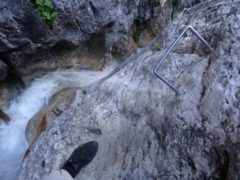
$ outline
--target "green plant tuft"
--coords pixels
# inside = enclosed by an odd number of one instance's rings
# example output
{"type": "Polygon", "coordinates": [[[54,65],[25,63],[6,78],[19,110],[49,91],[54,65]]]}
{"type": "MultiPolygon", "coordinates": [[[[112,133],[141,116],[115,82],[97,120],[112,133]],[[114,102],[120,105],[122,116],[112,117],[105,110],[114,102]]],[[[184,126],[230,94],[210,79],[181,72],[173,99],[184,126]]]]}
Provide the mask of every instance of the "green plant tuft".
{"type": "Polygon", "coordinates": [[[158,51],[160,51],[162,47],[160,43],[158,42],[157,41],[154,45],[154,49],[158,51]]]}
{"type": "Polygon", "coordinates": [[[141,34],[142,33],[140,29],[136,29],[138,30],[134,31],[132,37],[135,42],[138,42],[140,38],[141,34]]]}
{"type": "Polygon", "coordinates": [[[39,11],[40,15],[45,22],[52,26],[53,26],[54,23],[56,19],[57,15],[56,11],[55,13],[54,11],[54,7],[53,3],[49,0],[32,0],[32,1],[34,4],[37,10],[39,11]]]}

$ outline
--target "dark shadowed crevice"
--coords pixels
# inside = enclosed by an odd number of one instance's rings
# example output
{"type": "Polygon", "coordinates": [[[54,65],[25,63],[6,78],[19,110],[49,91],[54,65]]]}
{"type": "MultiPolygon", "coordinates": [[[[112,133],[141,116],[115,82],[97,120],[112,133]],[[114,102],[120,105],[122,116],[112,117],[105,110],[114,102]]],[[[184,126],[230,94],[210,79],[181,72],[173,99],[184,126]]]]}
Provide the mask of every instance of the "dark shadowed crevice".
{"type": "Polygon", "coordinates": [[[92,54],[95,54],[97,56],[104,56],[105,52],[106,52],[105,45],[105,35],[102,33],[99,33],[91,35],[90,39],[86,42],[86,46],[88,47],[88,52],[92,54]]]}
{"type": "Polygon", "coordinates": [[[228,180],[229,165],[230,161],[230,157],[228,151],[222,147],[212,147],[209,154],[214,165],[215,171],[211,174],[210,179],[228,180]]]}
{"type": "Polygon", "coordinates": [[[94,16],[98,16],[99,14],[98,10],[99,11],[97,8],[98,7],[94,7],[96,6],[91,2],[93,1],[89,1],[89,4],[93,12],[94,16]]]}

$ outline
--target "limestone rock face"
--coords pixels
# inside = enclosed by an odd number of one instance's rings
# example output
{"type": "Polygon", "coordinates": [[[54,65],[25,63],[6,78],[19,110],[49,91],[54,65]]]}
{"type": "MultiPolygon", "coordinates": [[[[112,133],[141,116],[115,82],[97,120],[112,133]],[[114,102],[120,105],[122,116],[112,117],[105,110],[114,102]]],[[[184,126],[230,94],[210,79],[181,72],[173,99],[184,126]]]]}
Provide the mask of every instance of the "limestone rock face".
{"type": "Polygon", "coordinates": [[[19,178],[20,180],[31,179],[36,180],[56,169],[60,168],[77,146],[91,140],[96,140],[99,144],[99,149],[94,160],[79,173],[76,179],[205,179],[238,179],[240,175],[240,151],[239,147],[240,139],[239,129],[240,111],[240,65],[239,61],[240,53],[240,18],[240,1],[211,0],[205,3],[201,3],[178,16],[164,31],[156,42],[161,43],[163,51],[156,51],[154,46],[141,49],[135,54],[128,58],[128,64],[104,81],[94,89],[87,89],[86,94],[79,90],[70,109],[58,116],[51,126],[44,131],[35,143],[28,157],[24,160],[19,178]],[[179,45],[169,57],[159,71],[178,88],[180,94],[176,96],[169,88],[153,74],[153,70],[166,49],[187,25],[191,25],[198,30],[215,50],[210,54],[190,32],[184,37],[179,45]]]}
{"type": "Polygon", "coordinates": [[[206,2],[208,0],[173,0],[173,5],[174,5],[178,8],[183,9],[184,8],[188,8],[193,6],[197,4],[202,2],[206,2]]]}
{"type": "MultiPolygon", "coordinates": [[[[52,28],[42,20],[38,12],[29,1],[23,0],[0,0],[0,57],[16,71],[21,74],[34,73],[36,69],[31,69],[30,66],[42,66],[44,69],[59,65],[50,62],[50,60],[67,50],[71,50],[77,47],[86,47],[92,54],[96,54],[96,48],[102,56],[109,51],[116,54],[125,55],[134,48],[134,44],[131,31],[136,22],[147,22],[150,29],[154,29],[152,33],[159,33],[170,17],[163,8],[168,9],[167,4],[157,1],[153,1],[149,2],[148,0],[134,1],[97,0],[92,0],[88,1],[82,0],[77,1],[73,0],[64,1],[52,0],[55,7],[54,11],[57,12],[57,18],[52,28]],[[48,64],[45,67],[44,62],[48,64]]],[[[73,62],[70,61],[68,66],[72,66],[73,62]]],[[[80,52],[84,50],[80,49],[80,52]]]]}

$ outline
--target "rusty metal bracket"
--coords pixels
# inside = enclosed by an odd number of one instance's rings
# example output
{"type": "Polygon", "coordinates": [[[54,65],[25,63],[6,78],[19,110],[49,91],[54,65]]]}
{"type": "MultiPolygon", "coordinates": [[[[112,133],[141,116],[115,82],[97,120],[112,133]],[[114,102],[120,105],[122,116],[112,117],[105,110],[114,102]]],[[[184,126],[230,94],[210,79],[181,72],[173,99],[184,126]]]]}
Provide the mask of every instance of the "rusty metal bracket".
{"type": "Polygon", "coordinates": [[[178,92],[177,88],[176,88],[161,76],[158,72],[158,70],[160,66],[170,53],[173,49],[178,43],[184,34],[189,30],[200,39],[200,40],[211,52],[213,49],[209,43],[191,26],[187,26],[187,27],[178,37],[168,49],[164,55],[160,60],[160,61],[157,65],[153,72],[154,72],[154,74],[168,86],[172,90],[177,94],[178,94],[178,92]]]}

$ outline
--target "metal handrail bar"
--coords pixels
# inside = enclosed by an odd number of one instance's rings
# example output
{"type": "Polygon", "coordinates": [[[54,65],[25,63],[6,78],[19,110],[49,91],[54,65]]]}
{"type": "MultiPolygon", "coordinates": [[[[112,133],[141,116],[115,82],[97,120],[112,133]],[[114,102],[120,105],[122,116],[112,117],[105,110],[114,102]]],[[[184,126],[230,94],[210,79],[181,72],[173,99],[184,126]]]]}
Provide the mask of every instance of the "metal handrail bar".
{"type": "Polygon", "coordinates": [[[196,35],[207,48],[211,51],[213,51],[213,49],[209,43],[191,26],[187,26],[187,27],[179,36],[174,42],[171,46],[166,52],[157,65],[153,72],[154,72],[154,74],[168,86],[177,94],[178,94],[178,92],[176,88],[166,80],[159,74],[158,74],[157,70],[158,70],[160,66],[169,54],[178,43],[182,37],[188,30],[192,31],[194,35],[196,35]]]}

